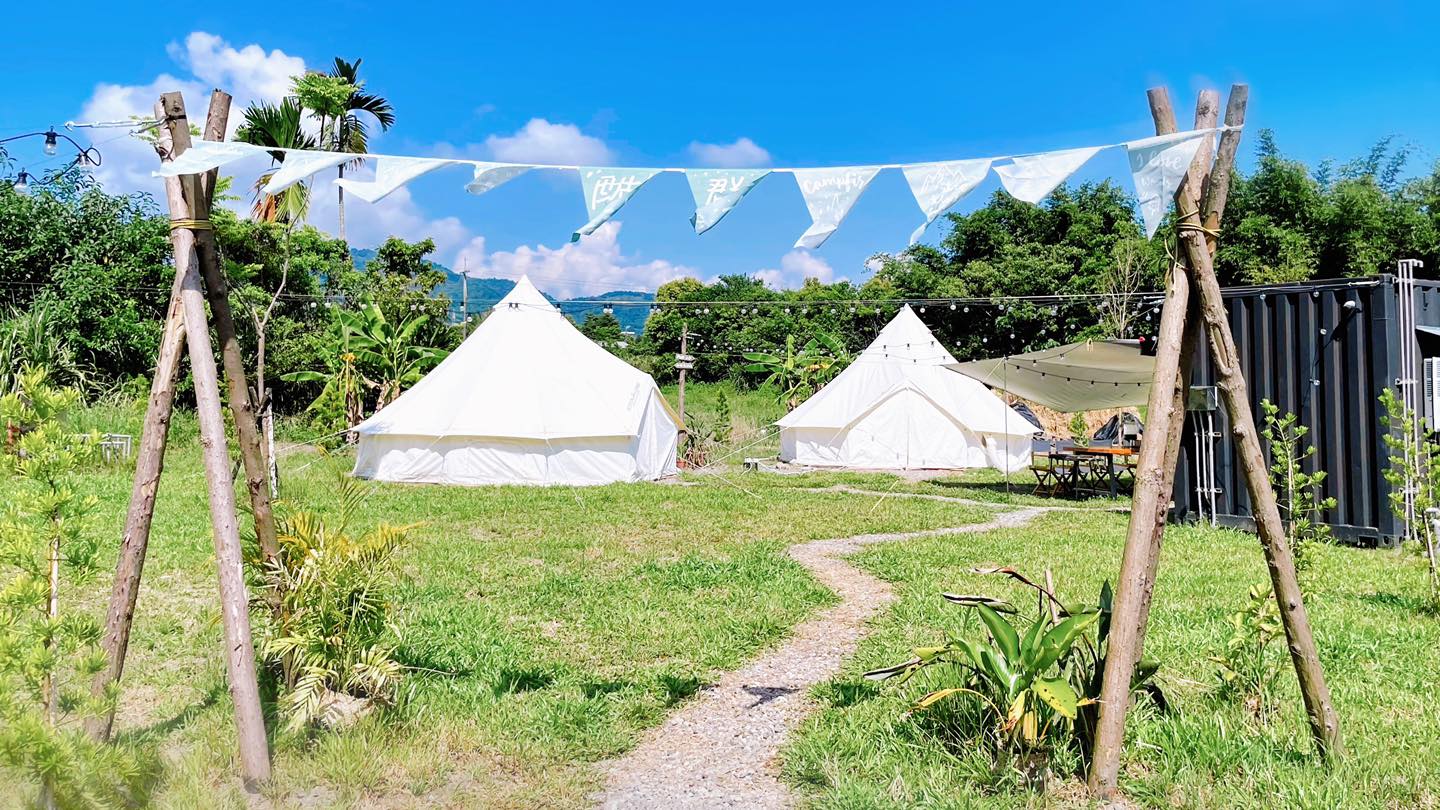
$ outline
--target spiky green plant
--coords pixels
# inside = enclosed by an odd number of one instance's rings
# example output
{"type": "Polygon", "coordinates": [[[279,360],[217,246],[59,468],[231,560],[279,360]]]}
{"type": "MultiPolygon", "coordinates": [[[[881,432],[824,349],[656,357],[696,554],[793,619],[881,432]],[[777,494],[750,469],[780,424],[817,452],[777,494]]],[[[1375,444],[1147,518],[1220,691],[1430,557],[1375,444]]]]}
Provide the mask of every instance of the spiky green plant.
{"type": "Polygon", "coordinates": [[[312,512],[281,509],[277,515],[278,555],[267,561],[253,548],[246,560],[263,598],[255,601],[261,654],[283,686],[282,703],[293,731],[320,720],[339,694],[383,704],[393,699],[403,668],[393,655],[396,633],[391,621],[390,587],[396,575],[395,553],[415,526],[381,525],[360,535],[351,531],[349,522],[365,494],[358,481],[345,475],[339,478],[340,510],[333,523],[312,512]]]}

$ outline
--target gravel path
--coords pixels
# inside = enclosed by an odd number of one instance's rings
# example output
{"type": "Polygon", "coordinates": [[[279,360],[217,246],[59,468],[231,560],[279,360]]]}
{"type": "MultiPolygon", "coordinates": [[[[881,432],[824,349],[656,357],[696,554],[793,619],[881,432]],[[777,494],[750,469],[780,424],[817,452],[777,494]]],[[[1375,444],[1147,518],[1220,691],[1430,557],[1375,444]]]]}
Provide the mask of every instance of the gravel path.
{"type": "MultiPolygon", "coordinates": [[[[786,737],[813,707],[807,693],[813,686],[835,675],[863,636],[866,622],[895,598],[888,583],[858,569],[843,559],[867,545],[923,537],[974,533],[1021,526],[1049,508],[1031,507],[1001,513],[989,522],[949,528],[820,540],[790,547],[789,554],[841,598],[840,603],[797,627],[788,642],[738,670],[729,673],[644,738],[634,750],[607,765],[607,788],[595,798],[603,808],[783,808],[793,804],[788,789],[779,781],[777,755],[786,737]]],[[[881,495],[886,493],[855,491],[859,494],[881,495]]],[[[918,496],[959,501],[941,496],[918,496]]]]}

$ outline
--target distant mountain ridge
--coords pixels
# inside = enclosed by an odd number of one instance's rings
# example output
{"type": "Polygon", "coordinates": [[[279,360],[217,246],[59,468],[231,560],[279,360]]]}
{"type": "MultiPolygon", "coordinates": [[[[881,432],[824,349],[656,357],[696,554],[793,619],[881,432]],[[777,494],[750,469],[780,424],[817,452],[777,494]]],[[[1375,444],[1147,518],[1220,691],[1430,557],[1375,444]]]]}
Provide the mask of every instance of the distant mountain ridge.
{"type": "MultiPolygon", "coordinates": [[[[652,303],[655,299],[654,293],[628,290],[616,290],[570,299],[559,299],[542,290],[542,294],[565,314],[578,324],[591,314],[602,312],[606,302],[636,301],[652,303]]],[[[484,278],[470,277],[468,284],[468,311],[473,315],[482,314],[511,291],[515,284],[515,280],[489,277],[484,278]]],[[[457,319],[461,310],[462,294],[461,275],[436,262],[429,262],[430,266],[446,274],[446,280],[437,288],[437,292],[447,294],[457,319]]],[[[641,334],[649,314],[649,308],[642,306],[615,306],[613,313],[625,331],[641,334]]],[[[351,248],[351,256],[356,268],[363,270],[376,254],[375,249],[351,248]]],[[[537,287],[543,287],[545,282],[537,279],[537,287]]]]}

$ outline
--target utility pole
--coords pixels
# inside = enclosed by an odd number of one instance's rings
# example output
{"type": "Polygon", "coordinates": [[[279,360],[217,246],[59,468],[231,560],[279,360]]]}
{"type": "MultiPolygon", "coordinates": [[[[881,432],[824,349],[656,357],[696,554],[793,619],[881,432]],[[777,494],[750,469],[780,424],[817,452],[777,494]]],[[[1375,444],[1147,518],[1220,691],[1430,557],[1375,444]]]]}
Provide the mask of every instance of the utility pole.
{"type": "Polygon", "coordinates": [[[678,371],[678,407],[682,431],[686,422],[685,391],[687,371],[693,369],[694,357],[688,354],[688,322],[682,322],[682,329],[680,353],[676,355],[675,367],[678,371]]]}

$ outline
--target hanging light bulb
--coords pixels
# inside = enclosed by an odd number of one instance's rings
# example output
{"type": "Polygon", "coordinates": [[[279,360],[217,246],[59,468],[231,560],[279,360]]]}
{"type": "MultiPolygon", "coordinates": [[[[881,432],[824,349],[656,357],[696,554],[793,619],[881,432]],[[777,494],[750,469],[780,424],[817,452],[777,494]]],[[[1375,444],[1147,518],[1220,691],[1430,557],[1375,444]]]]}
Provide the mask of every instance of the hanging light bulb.
{"type": "MultiPolygon", "coordinates": [[[[949,306],[949,310],[953,311],[957,309],[957,305],[953,303],[952,302],[949,306]]],[[[968,312],[968,307],[967,310],[968,312]]]]}
{"type": "Polygon", "coordinates": [[[608,305],[605,305],[602,310],[604,314],[609,315],[613,314],[614,310],[612,306],[608,305]]]}
{"type": "Polygon", "coordinates": [[[22,169],[13,185],[13,189],[20,194],[26,194],[29,190],[29,180],[30,176],[26,171],[22,169]]]}
{"type": "Polygon", "coordinates": [[[58,151],[58,134],[52,129],[45,132],[45,139],[43,151],[46,156],[55,156],[58,151]]]}
{"type": "Polygon", "coordinates": [[[970,312],[970,306],[966,305],[963,310],[966,313],[970,312]]]}
{"type": "Polygon", "coordinates": [[[926,307],[922,306],[921,306],[919,310],[919,312],[923,314],[924,313],[926,312],[926,307]]]}

